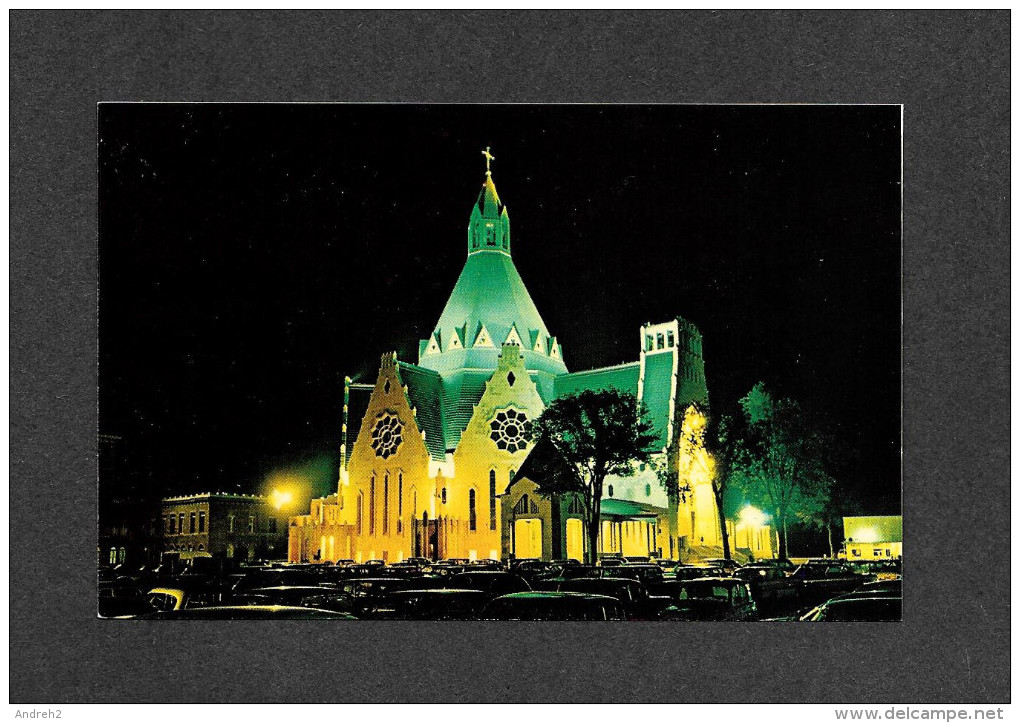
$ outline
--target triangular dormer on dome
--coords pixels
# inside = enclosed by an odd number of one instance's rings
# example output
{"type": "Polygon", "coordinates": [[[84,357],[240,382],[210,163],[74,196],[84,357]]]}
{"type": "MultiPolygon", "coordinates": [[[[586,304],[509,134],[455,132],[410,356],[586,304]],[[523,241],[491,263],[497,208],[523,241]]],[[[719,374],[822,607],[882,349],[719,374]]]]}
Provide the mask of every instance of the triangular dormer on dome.
{"type": "Polygon", "coordinates": [[[555,337],[550,337],[549,344],[549,354],[550,358],[560,360],[562,352],[561,348],[555,337]]]}
{"type": "Polygon", "coordinates": [[[441,344],[441,332],[437,330],[428,341],[427,345],[425,348],[424,354],[428,355],[441,353],[442,349],[441,344]]]}
{"type": "Polygon", "coordinates": [[[452,332],[447,349],[448,351],[460,349],[464,349],[464,338],[466,330],[466,324],[465,326],[454,328],[453,333],[452,332]]]}
{"type": "Polygon", "coordinates": [[[511,345],[519,347],[523,347],[523,343],[515,325],[517,324],[513,324],[507,337],[503,345],[511,345]]]}
{"type": "Polygon", "coordinates": [[[474,347],[492,347],[494,346],[485,325],[480,323],[472,345],[474,347]]]}
{"type": "Polygon", "coordinates": [[[530,335],[531,347],[532,351],[545,354],[546,352],[542,342],[542,335],[540,330],[531,330],[530,335]]]}

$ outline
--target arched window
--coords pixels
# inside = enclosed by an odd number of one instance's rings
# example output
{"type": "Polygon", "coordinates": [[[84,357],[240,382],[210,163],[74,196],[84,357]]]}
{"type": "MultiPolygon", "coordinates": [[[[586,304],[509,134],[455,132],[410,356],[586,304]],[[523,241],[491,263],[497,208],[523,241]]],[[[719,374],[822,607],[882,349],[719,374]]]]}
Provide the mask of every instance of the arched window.
{"type": "Polygon", "coordinates": [[[375,535],[375,519],[376,485],[376,480],[373,476],[370,483],[369,508],[369,535],[375,535]]]}
{"type": "Polygon", "coordinates": [[[118,563],[124,563],[126,558],[126,548],[120,547],[117,552],[117,559],[118,563]]]}
{"type": "Polygon", "coordinates": [[[651,496],[651,493],[652,489],[650,484],[646,484],[645,490],[646,492],[646,496],[651,496]]]}
{"type": "Polygon", "coordinates": [[[609,498],[614,496],[614,488],[612,484],[608,485],[608,494],[609,498]]]}
{"type": "Polygon", "coordinates": [[[115,547],[111,547],[109,553],[109,563],[112,565],[117,563],[117,550],[115,547]]]}
{"type": "Polygon", "coordinates": [[[444,486],[441,491],[441,502],[446,505],[447,499],[447,490],[444,486]]]}
{"type": "Polygon", "coordinates": [[[490,530],[495,530],[497,525],[496,514],[496,470],[490,470],[489,477],[489,526],[490,530]]]}
{"type": "Polygon", "coordinates": [[[398,492],[397,502],[398,508],[397,513],[397,532],[401,534],[403,526],[403,487],[402,472],[398,476],[398,492]]]}
{"type": "Polygon", "coordinates": [[[384,478],[382,514],[382,534],[388,534],[389,530],[389,476],[387,473],[384,478]]]}
{"type": "Polygon", "coordinates": [[[469,490],[468,498],[469,508],[469,530],[473,531],[477,530],[476,496],[476,492],[474,488],[469,490]]]}

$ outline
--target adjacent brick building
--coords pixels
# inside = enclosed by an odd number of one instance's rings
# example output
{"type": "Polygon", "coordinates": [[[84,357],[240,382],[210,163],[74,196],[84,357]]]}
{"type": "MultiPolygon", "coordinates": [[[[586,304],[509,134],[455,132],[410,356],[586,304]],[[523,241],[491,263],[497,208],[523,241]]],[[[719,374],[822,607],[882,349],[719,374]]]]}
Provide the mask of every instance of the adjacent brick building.
{"type": "Polygon", "coordinates": [[[279,511],[263,496],[220,493],[201,493],[162,499],[160,526],[164,552],[179,552],[182,559],[209,555],[242,561],[258,559],[281,559],[287,557],[287,514],[279,511]]]}

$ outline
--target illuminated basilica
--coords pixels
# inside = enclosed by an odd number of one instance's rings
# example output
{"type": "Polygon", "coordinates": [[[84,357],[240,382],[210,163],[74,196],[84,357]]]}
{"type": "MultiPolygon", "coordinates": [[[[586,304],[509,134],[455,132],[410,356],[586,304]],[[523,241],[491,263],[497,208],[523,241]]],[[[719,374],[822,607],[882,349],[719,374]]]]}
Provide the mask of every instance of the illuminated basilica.
{"type": "MultiPolygon", "coordinates": [[[[655,464],[636,469],[632,476],[608,478],[602,499],[600,553],[684,559],[721,556],[720,527],[708,471],[711,460],[691,458],[673,441],[691,403],[708,404],[700,331],[681,318],[643,326],[635,336],[636,361],[598,369],[569,372],[561,341],[547,329],[513,262],[509,215],[497,192],[489,165],[493,158],[486,149],[486,175],[468,222],[466,262],[430,337],[421,340],[416,364],[383,353],[374,384],[346,384],[339,484],[335,494],[311,500],[309,513],[290,518],[289,557],[290,561],[381,560],[394,562],[410,558],[584,558],[583,508],[569,495],[542,495],[540,479],[530,479],[522,467],[532,448],[524,428],[556,397],[584,390],[616,389],[635,394],[643,404],[657,435],[655,464]],[[674,499],[664,489],[655,470],[665,464],[689,469],[690,491],[674,499]],[[349,415],[359,394],[362,399],[357,416],[349,415]]],[[[771,556],[771,534],[768,527],[729,522],[732,545],[738,558],[771,556]]]]}

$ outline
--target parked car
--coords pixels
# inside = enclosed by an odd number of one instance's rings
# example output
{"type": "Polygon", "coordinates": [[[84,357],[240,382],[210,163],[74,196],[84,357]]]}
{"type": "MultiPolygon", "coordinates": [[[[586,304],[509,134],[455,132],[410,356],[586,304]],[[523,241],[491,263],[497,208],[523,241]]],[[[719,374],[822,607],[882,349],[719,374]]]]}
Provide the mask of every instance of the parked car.
{"type": "Polygon", "coordinates": [[[628,578],[598,577],[600,578],[576,578],[563,581],[557,591],[566,592],[585,593],[612,597],[619,601],[624,616],[629,619],[654,619],[659,612],[650,603],[648,592],[639,581],[628,578]]]}
{"type": "Polygon", "coordinates": [[[739,578],[727,577],[716,577],[684,581],[680,586],[680,590],[676,604],[663,611],[662,618],[676,620],[735,620],[742,621],[758,619],[758,611],[747,583],[739,578]]]}
{"type": "Polygon", "coordinates": [[[356,620],[355,616],[345,613],[310,608],[279,606],[219,606],[162,611],[140,616],[140,619],[161,620],[205,619],[212,620],[242,620],[246,619],[263,620],[281,620],[290,619],[313,620],[356,620]]]}
{"type": "Polygon", "coordinates": [[[482,619],[497,620],[558,621],[579,621],[624,620],[623,613],[617,600],[607,596],[561,592],[525,592],[497,597],[486,606],[481,615],[482,619]]]}
{"type": "Polygon", "coordinates": [[[536,559],[523,559],[515,560],[509,567],[509,572],[516,574],[520,576],[530,583],[540,578],[548,576],[555,569],[550,563],[536,559]]]}
{"type": "Polygon", "coordinates": [[[674,569],[672,579],[679,581],[690,580],[708,577],[722,577],[726,576],[721,568],[714,568],[701,566],[685,565],[679,565],[674,569]]]}
{"type": "Polygon", "coordinates": [[[282,586],[256,589],[234,596],[230,601],[232,605],[262,605],[304,607],[349,613],[353,612],[354,604],[352,596],[348,593],[326,587],[294,586],[282,586]]]}
{"type": "Polygon", "coordinates": [[[898,579],[891,580],[886,579],[877,581],[865,583],[849,593],[845,593],[834,598],[840,600],[859,598],[890,597],[902,597],[902,581],[898,579]]]}
{"type": "Polygon", "coordinates": [[[850,592],[871,578],[856,573],[845,562],[827,561],[812,561],[801,565],[791,573],[790,578],[799,583],[799,606],[804,607],[813,606],[839,595],[850,592]]]}
{"type": "Polygon", "coordinates": [[[896,579],[902,576],[902,561],[899,559],[885,560],[853,561],[849,562],[853,570],[860,574],[870,576],[877,580],[890,579],[896,579]]]}
{"type": "Polygon", "coordinates": [[[603,577],[612,577],[616,578],[623,577],[637,580],[646,586],[658,584],[664,581],[665,577],[663,571],[659,566],[647,563],[641,564],[628,564],[606,568],[601,571],[603,577]]]}
{"type": "Polygon", "coordinates": [[[182,584],[171,587],[156,587],[149,590],[146,596],[149,603],[155,610],[160,611],[178,610],[209,607],[223,605],[231,593],[225,586],[204,582],[192,585],[182,584]]]}
{"type": "Polygon", "coordinates": [[[701,561],[699,564],[705,567],[721,569],[725,574],[730,575],[734,573],[740,566],[740,564],[731,559],[719,558],[709,558],[701,561]]]}
{"type": "Polygon", "coordinates": [[[377,611],[376,617],[401,620],[477,620],[482,610],[490,599],[489,595],[482,590],[445,589],[403,590],[390,594],[377,611]]]}
{"type": "Polygon", "coordinates": [[[157,609],[150,603],[147,595],[137,588],[135,584],[129,580],[111,580],[109,581],[100,581],[98,591],[98,616],[105,618],[132,617],[153,612],[157,609]]]}
{"type": "Polygon", "coordinates": [[[233,592],[238,593],[259,588],[287,586],[316,586],[322,578],[319,574],[305,569],[289,568],[270,568],[250,570],[245,571],[242,576],[233,587],[233,592]]]}
{"type": "Polygon", "coordinates": [[[360,617],[372,617],[379,611],[385,611],[389,609],[387,598],[391,594],[402,590],[413,589],[426,589],[438,587],[443,583],[442,579],[434,577],[402,578],[398,577],[373,577],[371,578],[353,578],[339,583],[337,591],[349,595],[352,600],[351,612],[360,617]]]}
{"type": "Polygon", "coordinates": [[[490,599],[506,594],[530,591],[532,588],[524,578],[517,574],[506,572],[480,570],[455,574],[445,580],[443,587],[454,589],[467,589],[483,591],[488,595],[490,599]]]}
{"type": "Polygon", "coordinates": [[[782,568],[768,563],[762,563],[741,567],[732,575],[747,582],[761,614],[769,615],[796,610],[800,604],[800,583],[786,575],[782,568]]]}
{"type": "Polygon", "coordinates": [[[814,608],[800,618],[801,621],[812,622],[851,622],[898,621],[902,619],[902,597],[883,596],[881,597],[863,597],[837,598],[826,602],[814,608]]]}

